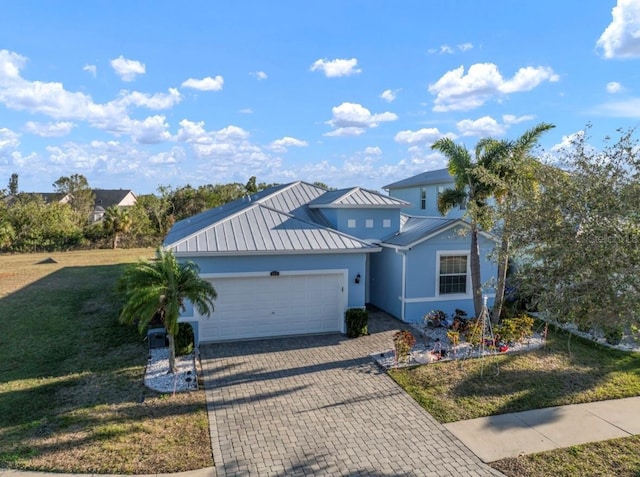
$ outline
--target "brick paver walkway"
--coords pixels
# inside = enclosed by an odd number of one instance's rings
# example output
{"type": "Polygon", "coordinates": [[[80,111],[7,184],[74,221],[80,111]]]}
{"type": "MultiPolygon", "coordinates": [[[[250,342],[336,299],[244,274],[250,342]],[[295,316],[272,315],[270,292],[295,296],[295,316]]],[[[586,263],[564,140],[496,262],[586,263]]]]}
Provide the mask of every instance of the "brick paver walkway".
{"type": "Polygon", "coordinates": [[[201,354],[210,422],[214,458],[217,476],[302,476],[315,475],[338,476],[493,476],[502,475],[484,464],[447,430],[435,420],[374,364],[368,354],[391,348],[393,332],[404,325],[382,313],[370,315],[369,336],[351,340],[342,335],[324,335],[208,345],[202,347],[201,354]]]}

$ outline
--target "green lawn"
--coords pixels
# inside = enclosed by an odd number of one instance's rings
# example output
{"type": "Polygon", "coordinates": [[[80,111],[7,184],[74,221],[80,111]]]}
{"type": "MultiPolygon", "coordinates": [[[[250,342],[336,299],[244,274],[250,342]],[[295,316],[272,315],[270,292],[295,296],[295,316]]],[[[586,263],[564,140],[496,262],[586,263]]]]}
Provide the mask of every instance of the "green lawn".
{"type": "MultiPolygon", "coordinates": [[[[486,358],[444,362],[416,367],[389,370],[391,377],[438,420],[443,423],[486,416],[554,406],[620,398],[640,395],[640,353],[628,353],[608,348],[570,335],[566,332],[550,330],[546,348],[519,354],[509,354],[486,358]]],[[[511,477],[544,476],[617,476],[640,477],[640,438],[636,437],[595,443],[499,461],[491,465],[511,477]]]]}
{"type": "Polygon", "coordinates": [[[153,256],[153,251],[139,249],[0,256],[0,317],[2,329],[0,336],[0,467],[36,470],[93,473],[150,473],[183,471],[212,465],[205,401],[203,391],[172,396],[166,396],[151,392],[142,385],[147,355],[146,344],[134,328],[123,326],[116,321],[119,305],[113,293],[113,287],[125,264],[153,256]],[[46,257],[54,257],[59,264],[37,264],[46,257]]]}
{"type": "Polygon", "coordinates": [[[640,395],[640,353],[629,353],[608,348],[577,337],[571,337],[568,333],[549,329],[546,348],[519,354],[505,354],[477,359],[451,361],[410,368],[392,369],[389,373],[398,383],[438,420],[443,423],[486,416],[554,406],[620,398],[640,395]]]}

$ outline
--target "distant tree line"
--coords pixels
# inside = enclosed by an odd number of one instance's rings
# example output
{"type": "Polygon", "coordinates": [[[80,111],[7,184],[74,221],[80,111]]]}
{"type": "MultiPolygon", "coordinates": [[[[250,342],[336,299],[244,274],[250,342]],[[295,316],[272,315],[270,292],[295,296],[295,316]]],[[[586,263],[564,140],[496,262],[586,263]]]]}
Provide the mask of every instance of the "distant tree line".
{"type": "Polygon", "coordinates": [[[10,177],[7,190],[0,190],[0,252],[25,252],[52,251],[91,248],[156,246],[160,244],[172,225],[177,221],[275,185],[257,181],[256,177],[251,177],[247,183],[208,184],[197,187],[187,185],[178,187],[160,186],[155,194],[138,195],[136,205],[125,208],[109,207],[101,220],[93,223],[90,218],[94,207],[95,197],[87,180],[83,175],[77,174],[62,177],[53,183],[53,196],[47,197],[37,194],[19,192],[18,175],[14,173],[10,177]],[[68,202],[60,201],[66,197],[70,198],[68,202]]]}

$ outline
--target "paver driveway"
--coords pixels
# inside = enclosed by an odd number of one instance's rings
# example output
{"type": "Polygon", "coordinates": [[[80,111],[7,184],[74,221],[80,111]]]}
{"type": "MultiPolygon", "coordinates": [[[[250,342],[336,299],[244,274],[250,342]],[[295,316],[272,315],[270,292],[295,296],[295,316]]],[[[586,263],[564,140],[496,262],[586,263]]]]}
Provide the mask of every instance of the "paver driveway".
{"type": "Polygon", "coordinates": [[[202,347],[201,354],[217,476],[300,476],[313,475],[346,476],[484,476],[501,474],[485,465],[448,431],[438,423],[372,362],[370,353],[391,348],[393,332],[404,325],[382,313],[371,313],[368,336],[351,340],[342,335],[325,335],[207,345],[202,347]]]}

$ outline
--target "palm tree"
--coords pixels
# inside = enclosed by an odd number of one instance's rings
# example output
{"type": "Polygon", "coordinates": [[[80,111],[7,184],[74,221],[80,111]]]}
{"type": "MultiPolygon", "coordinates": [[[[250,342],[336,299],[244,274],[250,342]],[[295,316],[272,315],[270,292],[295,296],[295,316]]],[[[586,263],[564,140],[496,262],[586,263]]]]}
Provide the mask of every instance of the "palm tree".
{"type": "Polygon", "coordinates": [[[111,206],[107,208],[103,221],[103,226],[106,233],[112,237],[112,241],[113,249],[116,249],[122,234],[128,233],[132,225],[132,220],[126,209],[123,209],[116,206],[111,206]]]}
{"type": "Polygon", "coordinates": [[[175,337],[178,332],[178,319],[187,299],[201,315],[211,315],[217,294],[212,284],[199,276],[199,266],[191,261],[179,263],[172,252],[159,248],[156,253],[156,261],[141,261],[126,268],[118,282],[117,289],[123,295],[124,303],[120,316],[121,323],[138,323],[139,331],[143,332],[154,317],[158,316],[167,332],[169,340],[169,365],[171,374],[176,372],[175,359],[175,337]]]}
{"type": "Polygon", "coordinates": [[[480,271],[480,257],[478,239],[478,233],[481,227],[486,228],[490,222],[490,217],[488,213],[487,200],[490,194],[488,189],[484,183],[477,180],[474,171],[478,166],[477,159],[484,150],[476,148],[476,161],[473,160],[470,153],[465,146],[456,144],[452,139],[444,137],[432,144],[432,149],[438,150],[448,158],[448,169],[455,181],[454,188],[447,189],[438,197],[438,210],[444,216],[453,206],[466,205],[466,216],[470,219],[471,234],[470,263],[474,310],[476,316],[480,316],[483,307],[482,286],[480,271]]]}
{"type": "Polygon", "coordinates": [[[506,284],[506,277],[510,255],[511,239],[511,231],[510,218],[518,200],[524,192],[530,192],[535,185],[536,170],[540,163],[530,155],[531,150],[536,144],[543,133],[555,127],[553,124],[539,123],[514,141],[503,140],[499,141],[489,138],[480,141],[478,145],[481,151],[479,163],[479,167],[476,171],[476,179],[484,184],[491,190],[491,194],[496,200],[498,217],[501,223],[501,243],[497,261],[498,265],[496,293],[492,314],[492,321],[499,321],[504,301],[506,284]]]}

